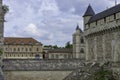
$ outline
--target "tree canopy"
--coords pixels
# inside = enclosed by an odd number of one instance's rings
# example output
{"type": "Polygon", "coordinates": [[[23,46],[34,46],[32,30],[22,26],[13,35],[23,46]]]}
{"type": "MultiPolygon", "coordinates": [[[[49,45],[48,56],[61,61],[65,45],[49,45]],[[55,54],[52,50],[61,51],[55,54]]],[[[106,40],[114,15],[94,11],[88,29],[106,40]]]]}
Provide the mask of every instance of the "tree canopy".
{"type": "Polygon", "coordinates": [[[9,11],[9,7],[7,5],[3,5],[2,7],[4,15],[6,15],[9,11]]]}

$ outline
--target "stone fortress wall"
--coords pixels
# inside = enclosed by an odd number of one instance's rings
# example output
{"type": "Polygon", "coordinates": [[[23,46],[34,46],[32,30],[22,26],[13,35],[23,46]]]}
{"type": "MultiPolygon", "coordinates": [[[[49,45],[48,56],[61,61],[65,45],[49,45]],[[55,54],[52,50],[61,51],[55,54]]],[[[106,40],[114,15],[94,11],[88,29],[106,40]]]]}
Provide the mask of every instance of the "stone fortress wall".
{"type": "MultiPolygon", "coordinates": [[[[86,14],[85,12],[84,21],[84,34],[86,42],[86,60],[99,61],[120,61],[118,58],[120,57],[120,54],[114,54],[116,49],[114,49],[117,43],[117,41],[120,35],[120,12],[118,8],[120,7],[120,4],[117,5],[100,13],[96,14],[86,15],[86,14]]],[[[90,10],[90,8],[92,12],[93,11],[90,5],[89,4],[88,9],[90,10]]],[[[89,11],[87,11],[89,12],[91,12],[89,11]]],[[[120,50],[119,51],[120,53],[120,50]]]]}
{"type": "Polygon", "coordinates": [[[62,60],[38,60],[40,61],[36,60],[17,60],[13,59],[15,60],[5,60],[3,61],[4,65],[3,69],[4,75],[7,80],[62,80],[74,70],[80,67],[83,67],[84,65],[84,63],[78,59],[74,59],[62,60]]]}

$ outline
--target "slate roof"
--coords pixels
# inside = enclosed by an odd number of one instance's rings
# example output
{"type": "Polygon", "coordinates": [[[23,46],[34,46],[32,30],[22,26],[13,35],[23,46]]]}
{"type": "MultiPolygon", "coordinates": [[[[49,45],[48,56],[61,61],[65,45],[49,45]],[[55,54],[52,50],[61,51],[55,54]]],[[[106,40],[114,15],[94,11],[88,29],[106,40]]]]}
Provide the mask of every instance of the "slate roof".
{"type": "Polygon", "coordinates": [[[38,43],[42,45],[41,43],[36,40],[32,38],[24,38],[12,37],[4,37],[4,44],[28,44],[26,45],[37,44],[38,43]]]}
{"type": "Polygon", "coordinates": [[[78,23],[76,29],[76,30],[80,30],[81,34],[83,31],[81,29],[81,27],[80,29],[78,23]]]}
{"type": "Polygon", "coordinates": [[[95,13],[90,4],[89,5],[84,15],[83,16],[83,17],[87,16],[91,16],[95,15],[95,13]]]}
{"type": "Polygon", "coordinates": [[[114,14],[120,12],[120,4],[117,5],[108,9],[104,11],[94,15],[95,16],[92,16],[88,23],[90,23],[103,18],[114,14]]]}

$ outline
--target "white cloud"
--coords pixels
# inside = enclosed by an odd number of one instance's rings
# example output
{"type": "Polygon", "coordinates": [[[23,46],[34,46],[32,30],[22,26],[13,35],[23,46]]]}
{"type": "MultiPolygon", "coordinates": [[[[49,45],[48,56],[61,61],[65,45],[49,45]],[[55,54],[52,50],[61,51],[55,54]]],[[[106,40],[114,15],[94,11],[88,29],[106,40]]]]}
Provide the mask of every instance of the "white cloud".
{"type": "MultiPolygon", "coordinates": [[[[96,12],[103,10],[108,6],[113,6],[113,1],[107,0],[98,0],[96,3],[95,0],[56,0],[4,0],[4,3],[8,5],[10,9],[10,11],[6,16],[6,20],[9,21],[5,23],[5,36],[9,36],[28,37],[32,37],[38,40],[43,42],[43,44],[54,44],[63,45],[68,41],[72,40],[72,34],[74,33],[77,23],[80,25],[80,28],[83,28],[83,21],[82,16],[84,13],[88,4],[91,3],[91,4],[96,12]]],[[[118,0],[119,3],[120,0],[118,0]]]]}

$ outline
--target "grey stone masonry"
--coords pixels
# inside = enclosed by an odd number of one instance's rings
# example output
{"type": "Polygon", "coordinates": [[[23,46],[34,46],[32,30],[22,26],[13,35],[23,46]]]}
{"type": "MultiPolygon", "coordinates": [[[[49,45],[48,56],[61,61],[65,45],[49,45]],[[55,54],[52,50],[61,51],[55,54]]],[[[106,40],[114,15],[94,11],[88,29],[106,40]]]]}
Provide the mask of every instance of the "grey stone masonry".
{"type": "Polygon", "coordinates": [[[0,80],[4,80],[4,76],[1,68],[0,69],[0,80]]]}
{"type": "Polygon", "coordinates": [[[63,71],[68,71],[66,70],[70,71],[75,69],[81,66],[84,66],[84,64],[81,60],[77,59],[71,59],[57,60],[58,59],[54,60],[17,60],[13,59],[15,60],[9,60],[7,59],[3,61],[3,66],[4,64],[3,71],[53,71],[51,70],[56,71],[60,71],[58,70],[63,71]]]}
{"type": "MultiPolygon", "coordinates": [[[[115,69],[113,68],[114,67],[110,65],[112,65],[116,66],[116,63],[108,62],[105,63],[95,62],[90,63],[92,62],[88,63],[83,67],[81,67],[77,69],[72,72],[62,80],[94,80],[92,78],[96,77],[93,75],[95,74],[103,68],[105,71],[110,71],[111,73],[112,69],[115,69]]],[[[119,75],[120,76],[119,72],[116,72],[115,70],[113,70],[113,74],[114,72],[113,76],[117,79],[115,80],[120,80],[120,79],[119,75]]],[[[108,75],[108,77],[111,77],[111,75],[108,75]]],[[[118,64],[117,65],[118,67],[118,64]]]]}

